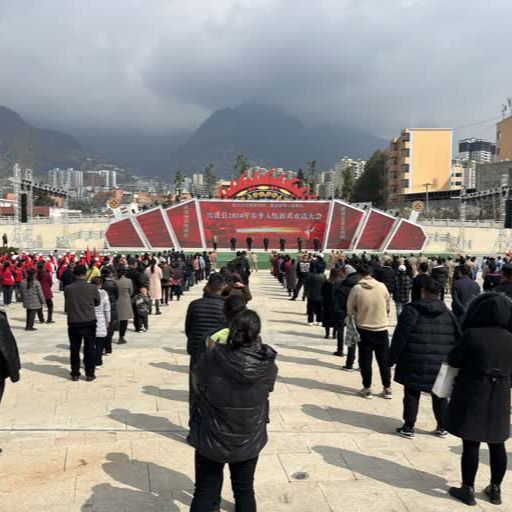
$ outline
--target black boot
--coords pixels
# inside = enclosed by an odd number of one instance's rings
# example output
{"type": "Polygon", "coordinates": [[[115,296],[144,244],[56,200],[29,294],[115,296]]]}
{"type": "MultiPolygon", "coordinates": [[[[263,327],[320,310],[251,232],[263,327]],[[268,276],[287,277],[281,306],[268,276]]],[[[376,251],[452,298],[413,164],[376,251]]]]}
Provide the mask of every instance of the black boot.
{"type": "Polygon", "coordinates": [[[491,503],[495,505],[501,505],[502,503],[500,486],[491,483],[484,491],[485,493],[488,497],[491,503]]]}
{"type": "Polygon", "coordinates": [[[449,490],[449,494],[454,498],[464,503],[469,506],[476,506],[476,502],[475,498],[474,487],[465,485],[463,485],[460,488],[452,487],[449,490]]]}

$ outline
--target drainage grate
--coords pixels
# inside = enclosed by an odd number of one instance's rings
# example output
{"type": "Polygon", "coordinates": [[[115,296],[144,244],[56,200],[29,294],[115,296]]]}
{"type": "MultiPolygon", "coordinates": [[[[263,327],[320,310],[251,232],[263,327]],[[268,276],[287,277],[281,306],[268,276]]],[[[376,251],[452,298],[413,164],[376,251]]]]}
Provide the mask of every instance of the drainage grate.
{"type": "Polygon", "coordinates": [[[292,475],[292,478],[296,480],[305,480],[309,478],[309,474],[305,472],[299,472],[292,475]]]}

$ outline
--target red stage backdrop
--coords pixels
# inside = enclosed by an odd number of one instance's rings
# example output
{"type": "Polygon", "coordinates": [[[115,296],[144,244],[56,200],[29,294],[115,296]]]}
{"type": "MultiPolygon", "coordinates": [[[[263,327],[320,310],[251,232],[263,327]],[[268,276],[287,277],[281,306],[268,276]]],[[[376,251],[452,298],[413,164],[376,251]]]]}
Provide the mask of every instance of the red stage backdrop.
{"type": "Polygon", "coordinates": [[[253,248],[258,249],[263,249],[263,240],[266,236],[270,241],[270,248],[278,248],[280,238],[284,237],[287,241],[286,245],[287,249],[297,249],[297,237],[303,238],[305,248],[313,248],[313,239],[318,237],[322,245],[328,219],[329,207],[329,202],[315,201],[300,202],[296,201],[237,201],[221,200],[217,201],[200,201],[203,223],[207,246],[211,248],[213,236],[217,235],[219,248],[229,248],[231,236],[237,237],[237,247],[246,248],[246,238],[250,235],[253,239],[253,248]]]}
{"type": "Polygon", "coordinates": [[[338,249],[343,250],[350,249],[355,241],[355,236],[360,225],[364,218],[365,212],[342,202],[335,201],[333,207],[333,211],[329,234],[327,240],[327,248],[332,249],[338,249]]]}
{"type": "Polygon", "coordinates": [[[279,238],[285,237],[287,250],[297,250],[297,237],[302,237],[304,249],[313,249],[315,237],[319,239],[321,247],[328,249],[411,252],[422,251],[427,242],[427,237],[422,227],[404,219],[400,220],[376,209],[365,212],[353,206],[337,200],[331,201],[202,200],[192,200],[163,210],[156,209],[137,215],[135,219],[127,217],[112,221],[106,232],[106,239],[111,249],[156,250],[173,247],[172,240],[176,240],[178,248],[198,250],[206,246],[211,249],[213,236],[217,235],[218,247],[225,250],[230,248],[230,238],[236,236],[238,248],[246,248],[246,237],[252,236],[254,249],[263,249],[263,238],[269,238],[271,249],[279,249],[279,238]],[[143,231],[148,247],[140,235],[143,231]],[[171,231],[168,223],[164,222],[166,214],[169,220],[171,231]]]}
{"type": "Polygon", "coordinates": [[[201,248],[203,245],[201,235],[201,229],[198,222],[199,214],[196,200],[192,200],[181,204],[171,207],[166,210],[168,216],[176,236],[182,248],[201,248]]]}

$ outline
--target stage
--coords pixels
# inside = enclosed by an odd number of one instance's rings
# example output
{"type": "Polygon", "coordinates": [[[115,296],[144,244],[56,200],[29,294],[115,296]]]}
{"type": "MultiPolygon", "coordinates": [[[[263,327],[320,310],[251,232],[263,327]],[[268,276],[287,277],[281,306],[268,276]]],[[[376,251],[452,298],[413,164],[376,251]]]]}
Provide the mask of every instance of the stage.
{"type": "Polygon", "coordinates": [[[317,245],[322,252],[337,250],[376,253],[386,252],[397,253],[422,252],[429,238],[421,226],[374,208],[362,209],[339,200],[324,201],[314,200],[241,200],[221,199],[203,200],[193,199],[167,208],[158,207],[133,215],[126,215],[111,222],[106,232],[106,240],[110,250],[131,251],[160,251],[172,249],[188,251],[195,250],[211,250],[215,239],[220,252],[230,252],[232,237],[236,238],[238,250],[246,250],[248,236],[253,239],[252,248],[259,251],[264,249],[264,239],[268,239],[270,250],[280,250],[280,239],[286,239],[286,251],[296,251],[301,238],[303,250],[314,250],[317,245]]]}

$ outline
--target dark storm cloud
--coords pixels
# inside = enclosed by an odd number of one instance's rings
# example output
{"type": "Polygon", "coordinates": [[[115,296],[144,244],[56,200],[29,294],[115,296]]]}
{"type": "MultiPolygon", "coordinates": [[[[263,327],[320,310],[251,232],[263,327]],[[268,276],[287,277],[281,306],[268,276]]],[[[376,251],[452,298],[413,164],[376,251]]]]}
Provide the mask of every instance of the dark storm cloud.
{"type": "MultiPolygon", "coordinates": [[[[406,125],[457,126],[496,116],[506,95],[512,95],[507,22],[512,16],[512,4],[507,0],[496,0],[486,4],[476,0],[319,0],[315,2],[297,0],[121,0],[79,2],[74,0],[20,1],[0,0],[0,102],[42,119],[47,118],[62,122],[113,127],[139,127],[149,130],[194,126],[213,110],[250,100],[277,104],[309,121],[345,121],[387,136],[406,125]]],[[[486,129],[483,125],[473,129],[471,133],[486,129]]]]}

